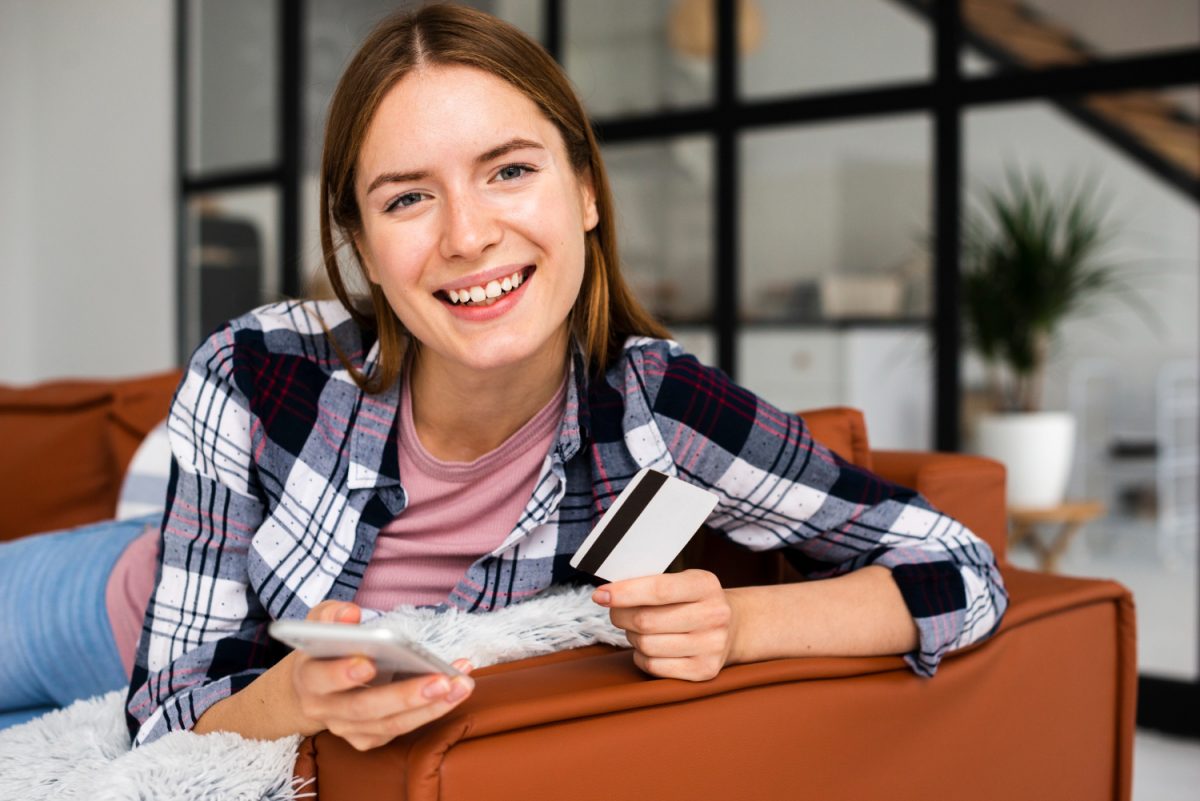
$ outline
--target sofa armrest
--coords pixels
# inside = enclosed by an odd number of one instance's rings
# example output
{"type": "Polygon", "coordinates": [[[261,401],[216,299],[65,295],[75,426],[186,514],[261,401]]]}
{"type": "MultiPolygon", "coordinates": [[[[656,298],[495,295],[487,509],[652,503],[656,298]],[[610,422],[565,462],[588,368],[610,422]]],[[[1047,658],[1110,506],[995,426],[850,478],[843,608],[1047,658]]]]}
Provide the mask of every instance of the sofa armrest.
{"type": "Polygon", "coordinates": [[[1005,496],[1005,468],[1000,462],[980,456],[946,453],[877,450],[872,453],[874,471],[888,480],[916,490],[928,499],[937,508],[961,522],[990,545],[1001,564],[1006,559],[1007,537],[1007,514],[1005,496]]]}
{"type": "MultiPolygon", "coordinates": [[[[630,650],[596,645],[474,671],[476,686],[473,696],[446,716],[373,751],[359,752],[339,737],[326,731],[302,742],[296,773],[301,778],[315,778],[321,801],[364,798],[433,799],[459,797],[442,786],[448,756],[479,742],[493,744],[524,733],[546,731],[560,725],[571,726],[581,721],[620,720],[624,713],[634,714],[725,697],[741,691],[806,680],[846,677],[891,671],[909,672],[901,658],[787,659],[726,667],[716,678],[705,682],[659,679],[645,675],[633,663],[630,650]]],[[[536,751],[523,755],[530,770],[536,770],[540,760],[536,751]]],[[[599,753],[579,755],[591,765],[587,772],[593,773],[599,753]]],[[[631,797],[618,792],[609,797],[631,797]]]]}
{"type": "Polygon", "coordinates": [[[904,801],[956,795],[969,786],[977,799],[1129,798],[1135,681],[1132,605],[1127,591],[1114,583],[1011,571],[1012,606],[995,638],[948,656],[934,679],[919,678],[897,657],[783,659],[728,667],[708,682],[655,679],[637,669],[628,650],[594,646],[477,670],[475,694],[445,716],[380,748],[360,753],[328,731],[302,742],[297,775],[313,779],[322,801],[367,798],[427,801],[650,798],[667,801],[702,798],[833,799],[889,798],[904,801]]]}

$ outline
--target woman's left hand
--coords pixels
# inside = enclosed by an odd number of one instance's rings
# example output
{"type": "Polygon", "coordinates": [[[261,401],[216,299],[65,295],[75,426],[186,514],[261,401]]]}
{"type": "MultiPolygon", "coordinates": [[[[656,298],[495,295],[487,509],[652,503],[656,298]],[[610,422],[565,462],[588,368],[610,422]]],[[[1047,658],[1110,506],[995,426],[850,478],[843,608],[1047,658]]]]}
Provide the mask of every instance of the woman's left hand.
{"type": "Polygon", "coordinates": [[[596,588],[592,600],[611,609],[610,617],[614,625],[624,630],[634,650],[634,661],[643,671],[659,677],[701,681],[715,677],[730,659],[738,620],[729,597],[714,573],[693,569],[678,573],[656,575],[615,582],[596,588]]]}

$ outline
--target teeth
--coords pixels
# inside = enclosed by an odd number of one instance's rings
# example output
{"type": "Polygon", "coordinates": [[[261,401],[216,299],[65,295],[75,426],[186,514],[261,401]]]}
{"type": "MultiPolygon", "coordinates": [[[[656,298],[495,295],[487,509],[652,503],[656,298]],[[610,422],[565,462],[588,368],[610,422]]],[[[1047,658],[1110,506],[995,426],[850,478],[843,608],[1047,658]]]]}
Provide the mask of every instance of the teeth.
{"type": "Polygon", "coordinates": [[[490,281],[484,286],[476,286],[454,290],[447,291],[451,303],[460,304],[471,302],[482,305],[489,305],[504,294],[522,285],[522,272],[518,271],[513,274],[502,279],[490,281]]]}

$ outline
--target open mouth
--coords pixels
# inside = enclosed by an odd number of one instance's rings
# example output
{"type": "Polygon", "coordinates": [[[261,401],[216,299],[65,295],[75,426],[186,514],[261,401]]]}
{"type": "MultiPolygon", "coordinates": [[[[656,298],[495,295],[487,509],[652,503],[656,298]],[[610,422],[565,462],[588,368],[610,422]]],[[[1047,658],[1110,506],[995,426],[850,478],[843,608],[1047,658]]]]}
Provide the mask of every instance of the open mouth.
{"type": "Polygon", "coordinates": [[[529,265],[508,276],[490,281],[485,284],[456,290],[439,290],[434,295],[450,305],[468,307],[480,307],[489,306],[515,291],[529,279],[536,269],[534,265],[529,265]]]}

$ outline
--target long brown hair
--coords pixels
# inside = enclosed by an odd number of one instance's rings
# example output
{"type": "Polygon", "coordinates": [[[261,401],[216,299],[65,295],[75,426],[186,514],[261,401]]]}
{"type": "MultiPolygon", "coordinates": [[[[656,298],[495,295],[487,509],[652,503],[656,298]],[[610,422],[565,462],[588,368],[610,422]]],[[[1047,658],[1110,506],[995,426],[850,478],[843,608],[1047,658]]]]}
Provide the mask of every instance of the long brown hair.
{"type": "Polygon", "coordinates": [[[598,375],[619,352],[627,335],[667,337],[669,333],[637,301],[620,273],[611,190],[596,138],[584,109],[559,65],[536,43],[514,26],[468,7],[438,3],[391,16],[380,23],[365,40],[341,78],[330,105],[320,179],[322,206],[320,234],[325,268],[334,293],[360,326],[377,329],[380,348],[379,366],[369,376],[353,366],[338,348],[338,356],[359,387],[369,393],[379,392],[390,386],[399,374],[409,338],[380,288],[368,280],[371,310],[357,307],[346,288],[338,258],[338,246],[348,244],[364,281],[363,261],[355,240],[363,228],[355,191],[356,163],[370,123],[385,94],[413,69],[430,65],[461,65],[477,68],[505,80],[527,96],[560,131],[571,165],[579,177],[591,174],[599,223],[585,235],[586,263],[582,285],[569,319],[572,333],[584,350],[590,373],[598,375]]]}

